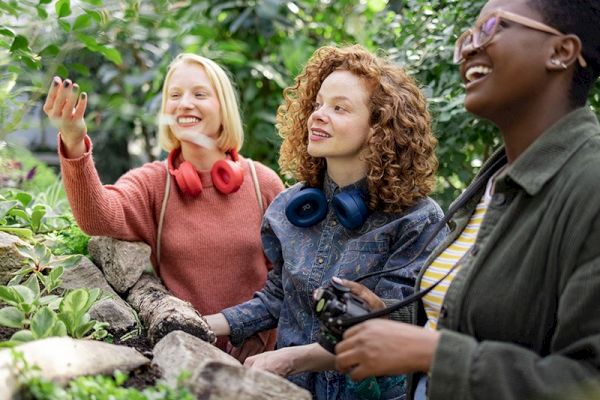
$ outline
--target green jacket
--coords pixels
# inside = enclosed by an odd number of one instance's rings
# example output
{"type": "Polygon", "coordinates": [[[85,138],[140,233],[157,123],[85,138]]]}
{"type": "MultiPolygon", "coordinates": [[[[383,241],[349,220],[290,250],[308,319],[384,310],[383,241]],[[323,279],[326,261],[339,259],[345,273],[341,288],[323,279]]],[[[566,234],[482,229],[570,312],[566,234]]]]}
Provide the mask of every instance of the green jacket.
{"type": "MultiPolygon", "coordinates": [[[[496,181],[495,191],[474,246],[463,259],[460,269],[447,292],[438,322],[441,338],[430,372],[428,395],[429,400],[522,400],[600,398],[600,126],[595,115],[586,107],[570,113],[535,141],[496,181]],[[589,394],[592,385],[595,395],[589,394]]],[[[453,231],[428,260],[428,264],[462,232],[483,192],[479,191],[452,219],[453,231]]],[[[417,323],[424,324],[422,309],[417,323]]],[[[490,167],[491,159],[482,170],[490,167]]]]}

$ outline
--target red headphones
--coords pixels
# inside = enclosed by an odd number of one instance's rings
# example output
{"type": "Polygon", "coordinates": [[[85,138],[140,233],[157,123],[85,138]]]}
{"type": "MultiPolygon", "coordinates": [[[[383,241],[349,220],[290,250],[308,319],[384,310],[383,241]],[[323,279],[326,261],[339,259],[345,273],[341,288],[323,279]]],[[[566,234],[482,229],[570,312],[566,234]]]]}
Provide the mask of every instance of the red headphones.
{"type": "MultiPolygon", "coordinates": [[[[214,185],[218,191],[224,194],[230,194],[236,192],[240,187],[243,182],[243,171],[239,161],[239,155],[235,149],[231,149],[226,152],[232,160],[220,160],[214,163],[211,169],[211,177],[214,185]]],[[[183,161],[178,168],[174,168],[174,160],[178,157],[181,152],[181,147],[171,151],[168,156],[168,168],[171,175],[173,175],[178,186],[182,190],[184,194],[192,196],[198,196],[202,190],[202,185],[200,177],[193,165],[187,161],[183,161]]]]}

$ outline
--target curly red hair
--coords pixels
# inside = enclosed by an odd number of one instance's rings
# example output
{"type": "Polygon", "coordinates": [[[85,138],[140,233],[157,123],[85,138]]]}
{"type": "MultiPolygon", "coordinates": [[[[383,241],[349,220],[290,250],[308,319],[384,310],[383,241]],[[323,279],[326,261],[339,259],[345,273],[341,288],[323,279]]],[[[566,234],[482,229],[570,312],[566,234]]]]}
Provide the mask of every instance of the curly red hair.
{"type": "Polygon", "coordinates": [[[369,195],[368,202],[370,209],[388,212],[402,212],[430,193],[434,187],[438,163],[435,153],[437,142],[431,131],[431,119],[425,98],[415,82],[401,67],[382,57],[376,56],[358,44],[343,48],[324,46],[315,51],[293,85],[284,90],[284,102],[277,110],[277,128],[283,140],[280,151],[279,163],[282,173],[290,175],[312,187],[321,187],[326,169],[325,159],[309,155],[307,150],[308,142],[307,121],[312,112],[315,99],[323,81],[335,70],[346,70],[364,79],[371,90],[369,105],[370,111],[370,125],[373,129],[367,140],[364,158],[368,166],[367,178],[369,195]]]}

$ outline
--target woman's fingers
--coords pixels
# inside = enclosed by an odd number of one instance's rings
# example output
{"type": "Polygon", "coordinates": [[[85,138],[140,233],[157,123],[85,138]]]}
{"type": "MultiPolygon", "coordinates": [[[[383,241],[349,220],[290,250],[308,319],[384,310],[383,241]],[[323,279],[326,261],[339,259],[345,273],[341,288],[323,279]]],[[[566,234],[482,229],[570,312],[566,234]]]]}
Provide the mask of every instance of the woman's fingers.
{"type": "Polygon", "coordinates": [[[76,120],[83,119],[83,118],[87,104],[87,95],[84,91],[79,95],[79,99],[76,106],[73,117],[76,120]]]}
{"type": "Polygon", "coordinates": [[[59,88],[50,115],[51,118],[58,119],[62,118],[63,114],[64,107],[71,90],[71,81],[67,79],[62,84],[59,88]]]}
{"type": "Polygon", "coordinates": [[[43,109],[46,114],[50,116],[50,114],[54,106],[55,100],[63,81],[58,77],[54,77],[51,83],[49,90],[43,109]]]}
{"type": "Polygon", "coordinates": [[[72,84],[68,90],[66,90],[66,95],[65,102],[63,107],[61,116],[63,119],[68,121],[76,119],[74,115],[74,107],[78,99],[78,91],[79,87],[75,84],[72,84]]]}

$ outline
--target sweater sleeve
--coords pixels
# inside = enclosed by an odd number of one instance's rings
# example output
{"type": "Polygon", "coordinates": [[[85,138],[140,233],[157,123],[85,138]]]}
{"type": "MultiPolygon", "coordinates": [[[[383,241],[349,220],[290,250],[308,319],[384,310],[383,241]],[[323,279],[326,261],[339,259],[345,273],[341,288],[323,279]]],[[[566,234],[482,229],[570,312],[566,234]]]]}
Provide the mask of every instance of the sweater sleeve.
{"type": "Polygon", "coordinates": [[[81,157],[70,159],[65,157],[62,147],[62,142],[59,135],[59,153],[61,164],[62,177],[66,193],[75,218],[81,229],[89,235],[104,236],[109,236],[128,241],[143,241],[151,243],[156,233],[156,222],[154,217],[153,206],[156,196],[164,196],[164,181],[166,177],[166,171],[162,163],[154,163],[129,171],[124,175],[113,185],[102,185],[92,158],[92,146],[89,137],[85,137],[86,151],[81,157]]]}

